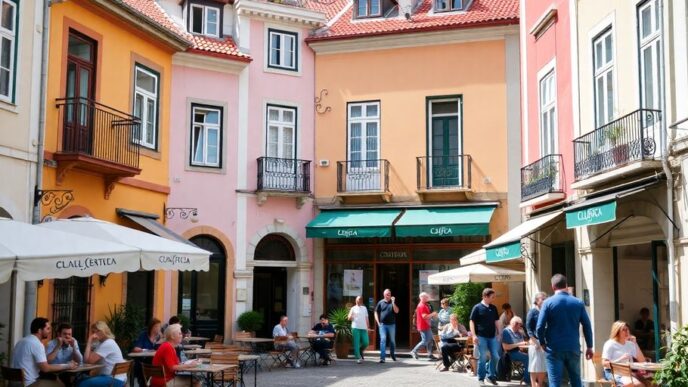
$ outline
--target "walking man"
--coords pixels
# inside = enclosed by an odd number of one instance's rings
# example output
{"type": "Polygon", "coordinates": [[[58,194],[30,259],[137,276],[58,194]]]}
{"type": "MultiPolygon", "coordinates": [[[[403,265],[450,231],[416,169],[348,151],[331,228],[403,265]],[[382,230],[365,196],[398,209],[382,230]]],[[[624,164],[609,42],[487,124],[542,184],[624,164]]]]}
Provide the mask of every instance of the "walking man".
{"type": "Polygon", "coordinates": [[[593,347],[593,338],[591,324],[583,302],[569,294],[567,290],[567,278],[559,273],[552,277],[551,283],[554,295],[543,302],[537,324],[537,337],[546,353],[546,363],[549,385],[558,387],[561,383],[563,369],[566,368],[569,376],[571,387],[581,387],[580,364],[579,324],[582,325],[586,346],[586,359],[592,359],[594,354],[593,347]]]}
{"type": "Polygon", "coordinates": [[[474,344],[479,348],[479,359],[477,367],[477,373],[479,382],[484,384],[486,371],[488,379],[493,385],[498,385],[496,368],[499,361],[499,344],[497,338],[499,327],[499,315],[497,309],[493,304],[496,295],[494,290],[490,288],[485,288],[482,294],[482,298],[481,302],[475,305],[472,310],[470,316],[470,329],[473,336],[474,344]],[[489,350],[490,356],[489,364],[486,364],[489,350]]]}
{"type": "Polygon", "coordinates": [[[395,339],[396,315],[399,311],[398,307],[395,303],[395,299],[389,289],[385,289],[383,293],[384,298],[377,303],[374,314],[375,320],[379,328],[380,342],[380,363],[385,363],[386,351],[386,342],[389,338],[390,348],[390,355],[393,361],[396,361],[395,348],[395,339]]]}
{"type": "Polygon", "coordinates": [[[425,345],[427,351],[429,360],[436,360],[437,358],[432,354],[434,341],[431,326],[431,319],[437,315],[437,312],[431,312],[429,304],[429,295],[425,292],[421,292],[419,295],[420,302],[417,306],[415,313],[416,327],[421,337],[421,341],[411,350],[411,355],[414,359],[418,360],[418,350],[425,345]]]}

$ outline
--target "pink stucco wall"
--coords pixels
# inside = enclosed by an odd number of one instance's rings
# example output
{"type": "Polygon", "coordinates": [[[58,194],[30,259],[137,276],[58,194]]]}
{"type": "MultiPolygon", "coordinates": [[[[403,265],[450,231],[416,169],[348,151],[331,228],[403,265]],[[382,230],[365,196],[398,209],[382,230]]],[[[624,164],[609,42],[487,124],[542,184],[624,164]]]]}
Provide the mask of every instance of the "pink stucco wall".
{"type": "Polygon", "coordinates": [[[556,57],[555,72],[556,76],[557,108],[558,152],[563,156],[565,183],[564,188],[568,197],[572,192],[570,185],[574,182],[573,159],[573,105],[572,100],[570,27],[569,0],[544,0],[542,1],[521,1],[521,5],[524,9],[524,16],[521,20],[523,33],[522,37],[525,41],[526,68],[524,81],[527,85],[527,95],[523,95],[524,107],[523,112],[528,116],[527,125],[523,125],[524,134],[523,139],[523,165],[529,164],[541,158],[540,152],[539,111],[539,87],[538,72],[556,57]],[[546,12],[553,6],[557,13],[554,23],[536,39],[530,32],[533,27],[546,12]]]}

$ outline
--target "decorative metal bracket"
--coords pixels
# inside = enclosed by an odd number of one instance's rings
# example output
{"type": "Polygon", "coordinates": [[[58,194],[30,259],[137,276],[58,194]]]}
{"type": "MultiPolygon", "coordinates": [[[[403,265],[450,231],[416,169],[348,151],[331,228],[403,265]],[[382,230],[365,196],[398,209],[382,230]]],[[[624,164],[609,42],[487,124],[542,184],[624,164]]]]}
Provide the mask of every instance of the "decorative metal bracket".
{"type": "Polygon", "coordinates": [[[74,199],[73,190],[41,190],[35,187],[34,198],[34,205],[40,204],[45,207],[49,207],[49,212],[41,219],[43,220],[67,207],[74,199]]]}
{"type": "Polygon", "coordinates": [[[319,97],[315,97],[315,109],[318,114],[324,114],[331,111],[331,107],[327,106],[323,107],[322,104],[322,99],[329,94],[327,89],[322,89],[320,92],[319,97]]]}
{"type": "Polygon", "coordinates": [[[189,218],[193,221],[198,215],[198,208],[168,207],[165,207],[164,210],[165,215],[165,219],[174,219],[178,215],[180,219],[184,219],[185,220],[189,218]]]}

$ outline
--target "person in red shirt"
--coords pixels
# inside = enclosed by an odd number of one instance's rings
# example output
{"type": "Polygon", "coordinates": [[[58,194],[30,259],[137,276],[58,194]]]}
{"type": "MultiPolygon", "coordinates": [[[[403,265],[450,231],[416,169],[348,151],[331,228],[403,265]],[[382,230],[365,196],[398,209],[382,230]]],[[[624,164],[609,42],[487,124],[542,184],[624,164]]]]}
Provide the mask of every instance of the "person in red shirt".
{"type": "Polygon", "coordinates": [[[175,371],[182,371],[186,369],[193,368],[198,365],[198,361],[194,360],[186,364],[180,364],[180,361],[176,353],[175,348],[181,344],[183,336],[182,329],[180,324],[171,324],[166,329],[164,335],[166,340],[157,350],[152,360],[152,365],[159,365],[163,366],[165,374],[165,379],[158,377],[152,377],[150,387],[166,387],[167,383],[174,380],[174,385],[180,386],[191,385],[194,387],[200,387],[200,383],[195,380],[191,383],[190,376],[183,376],[175,375],[175,371]]]}
{"type": "Polygon", "coordinates": [[[431,326],[431,319],[437,316],[437,312],[431,312],[429,304],[429,296],[426,292],[422,292],[418,295],[420,300],[415,313],[416,327],[421,337],[421,341],[411,350],[411,355],[414,359],[418,359],[418,355],[417,351],[423,346],[425,346],[427,350],[429,360],[438,360],[432,353],[434,341],[431,326]]]}

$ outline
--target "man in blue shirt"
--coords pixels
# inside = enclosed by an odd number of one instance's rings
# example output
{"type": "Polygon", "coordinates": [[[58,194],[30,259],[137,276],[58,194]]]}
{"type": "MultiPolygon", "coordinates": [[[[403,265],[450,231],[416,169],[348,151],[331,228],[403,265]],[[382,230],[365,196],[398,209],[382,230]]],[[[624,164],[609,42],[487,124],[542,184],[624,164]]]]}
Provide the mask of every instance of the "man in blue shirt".
{"type": "Polygon", "coordinates": [[[594,354],[593,347],[593,338],[591,324],[583,302],[569,294],[567,290],[568,285],[566,277],[560,274],[552,276],[551,284],[555,294],[543,303],[537,322],[536,335],[546,353],[546,362],[549,385],[560,386],[564,367],[568,370],[571,387],[581,387],[582,383],[580,373],[580,348],[579,325],[582,325],[586,344],[586,359],[592,359],[594,354]]]}
{"type": "Polygon", "coordinates": [[[511,361],[517,361],[522,363],[524,367],[524,373],[523,380],[526,385],[530,385],[530,377],[528,367],[529,360],[528,355],[520,351],[520,347],[527,345],[522,331],[523,329],[523,323],[521,317],[515,316],[511,318],[509,326],[502,331],[502,345],[504,350],[509,356],[511,361]]]}
{"type": "Polygon", "coordinates": [[[490,354],[489,368],[487,371],[488,380],[494,385],[498,385],[496,368],[500,357],[498,342],[496,337],[499,329],[499,315],[497,309],[493,304],[496,295],[494,290],[490,288],[484,288],[482,295],[482,301],[474,306],[470,315],[470,330],[473,336],[474,345],[478,347],[479,351],[479,359],[477,367],[478,382],[483,383],[486,375],[486,366],[488,350],[490,354]]]}
{"type": "Polygon", "coordinates": [[[58,336],[47,344],[46,351],[47,360],[49,364],[68,364],[73,361],[78,364],[83,363],[83,356],[80,351],[77,341],[72,335],[72,326],[67,323],[62,323],[58,325],[57,335],[58,336]]]}

